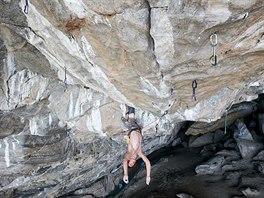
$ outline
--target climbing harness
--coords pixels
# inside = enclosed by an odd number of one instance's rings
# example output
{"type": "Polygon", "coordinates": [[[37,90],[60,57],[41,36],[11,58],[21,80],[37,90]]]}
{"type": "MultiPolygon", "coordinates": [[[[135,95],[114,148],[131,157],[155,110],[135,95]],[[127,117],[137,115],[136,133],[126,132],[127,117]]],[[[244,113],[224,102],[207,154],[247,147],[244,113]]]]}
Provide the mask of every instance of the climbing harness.
{"type": "Polygon", "coordinates": [[[234,102],[235,101],[232,101],[228,108],[225,109],[225,120],[224,125],[225,129],[224,134],[226,134],[227,130],[226,131],[227,127],[227,114],[228,112],[231,108],[234,102]]]}
{"type": "Polygon", "coordinates": [[[211,45],[213,46],[213,54],[210,58],[211,64],[214,66],[218,65],[217,64],[217,56],[215,51],[217,50],[215,49],[217,44],[217,35],[218,34],[214,33],[210,36],[211,45]]]}
{"type": "Polygon", "coordinates": [[[193,89],[192,94],[192,99],[195,103],[196,99],[195,90],[197,87],[197,81],[195,80],[193,80],[192,85],[192,91],[193,89]]]}
{"type": "Polygon", "coordinates": [[[28,14],[28,6],[29,8],[28,0],[25,0],[24,13],[27,14],[28,14]]]}
{"type": "MultiPolygon", "coordinates": [[[[124,136],[124,138],[128,145],[129,143],[130,145],[130,134],[132,131],[136,131],[140,133],[141,135],[142,136],[143,136],[142,129],[145,128],[150,125],[154,123],[155,122],[157,122],[157,120],[155,120],[142,127],[137,124],[137,122],[135,122],[135,128],[133,128],[129,131],[127,135],[124,136]]],[[[160,123],[160,119],[167,114],[168,114],[168,110],[167,110],[159,117],[159,121],[160,123]]],[[[123,122],[126,126],[127,119],[123,117],[121,117],[122,124],[123,122]]],[[[135,113],[136,112],[132,109],[127,109],[129,110],[125,113],[127,114],[131,113],[135,113]]],[[[156,132],[157,130],[158,122],[156,125],[156,132]]],[[[144,143],[144,139],[142,137],[142,139],[144,143]]]]}
{"type": "Polygon", "coordinates": [[[66,67],[64,67],[65,69],[64,84],[65,88],[64,86],[64,92],[67,92],[67,75],[66,77],[67,72],[66,67]]]}
{"type": "MultiPolygon", "coordinates": [[[[158,120],[155,120],[149,123],[143,127],[141,127],[137,124],[141,133],[142,137],[143,135],[142,131],[143,129],[144,128],[145,128],[149,126],[158,120]]],[[[127,135],[125,135],[124,138],[126,141],[128,145],[130,142],[129,136],[127,135]]],[[[165,112],[158,118],[159,120],[167,114],[168,114],[168,110],[165,110],[167,111],[163,111],[165,112]]],[[[123,121],[125,118],[122,117],[121,120],[123,121]]],[[[157,129],[158,124],[157,122],[156,127],[157,129]]]]}

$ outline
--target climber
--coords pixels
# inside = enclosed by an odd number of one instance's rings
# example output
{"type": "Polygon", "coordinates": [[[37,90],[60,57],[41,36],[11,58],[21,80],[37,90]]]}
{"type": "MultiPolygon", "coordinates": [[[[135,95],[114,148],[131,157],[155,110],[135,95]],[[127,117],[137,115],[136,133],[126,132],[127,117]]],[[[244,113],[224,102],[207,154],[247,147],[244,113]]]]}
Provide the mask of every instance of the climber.
{"type": "Polygon", "coordinates": [[[123,180],[127,185],[128,181],[128,166],[133,167],[136,162],[137,158],[137,156],[141,158],[145,162],[146,168],[146,184],[149,185],[150,181],[150,176],[151,166],[150,162],[146,156],[142,153],[141,146],[142,139],[141,130],[140,126],[137,124],[135,116],[135,109],[126,105],[126,114],[125,118],[121,118],[127,128],[128,129],[123,132],[128,135],[129,139],[128,144],[128,150],[126,154],[125,155],[123,162],[124,175],[123,180]]]}

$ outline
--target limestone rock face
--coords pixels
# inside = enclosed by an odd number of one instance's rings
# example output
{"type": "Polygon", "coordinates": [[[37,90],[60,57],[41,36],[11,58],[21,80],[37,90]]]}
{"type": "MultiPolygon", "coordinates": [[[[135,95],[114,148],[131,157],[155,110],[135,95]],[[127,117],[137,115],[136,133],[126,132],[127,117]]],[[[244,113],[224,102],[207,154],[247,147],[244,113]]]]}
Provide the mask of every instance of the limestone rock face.
{"type": "Polygon", "coordinates": [[[114,181],[122,172],[120,165],[126,146],[122,135],[115,135],[121,131],[120,120],[124,103],[135,107],[138,121],[143,128],[144,140],[143,150],[147,154],[171,142],[181,126],[180,122],[187,120],[206,122],[216,121],[224,115],[226,109],[234,104],[255,99],[264,91],[264,55],[264,4],[262,0],[211,1],[207,0],[190,1],[186,0],[124,0],[120,1],[86,0],[73,1],[69,0],[54,1],[50,0],[41,1],[35,0],[28,1],[2,0],[0,4],[0,87],[0,147],[1,169],[0,196],[58,196],[72,192],[79,188],[90,189],[90,185],[99,179],[103,180],[98,187],[106,183],[102,196],[112,190],[114,181]]]}

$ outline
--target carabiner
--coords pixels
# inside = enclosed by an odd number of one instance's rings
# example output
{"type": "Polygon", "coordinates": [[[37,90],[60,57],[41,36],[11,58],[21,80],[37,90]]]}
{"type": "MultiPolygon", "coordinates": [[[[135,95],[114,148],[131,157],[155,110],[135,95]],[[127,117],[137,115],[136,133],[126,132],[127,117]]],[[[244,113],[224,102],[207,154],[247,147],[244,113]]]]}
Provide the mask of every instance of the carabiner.
{"type": "Polygon", "coordinates": [[[192,88],[195,89],[197,88],[197,81],[195,80],[193,80],[192,84],[192,88]]]}

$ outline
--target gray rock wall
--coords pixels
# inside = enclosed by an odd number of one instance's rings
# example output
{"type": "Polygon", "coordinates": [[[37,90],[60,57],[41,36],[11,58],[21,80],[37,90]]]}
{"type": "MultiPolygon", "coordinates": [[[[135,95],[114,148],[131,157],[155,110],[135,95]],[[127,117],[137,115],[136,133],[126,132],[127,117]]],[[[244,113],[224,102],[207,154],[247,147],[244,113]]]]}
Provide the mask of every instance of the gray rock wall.
{"type": "MultiPolygon", "coordinates": [[[[206,122],[216,121],[224,115],[225,109],[234,104],[255,99],[263,90],[263,47],[263,4],[262,0],[238,1],[160,1],[156,0],[118,1],[92,1],[88,0],[76,1],[63,0],[59,1],[29,1],[28,13],[23,12],[26,1],[2,0],[0,4],[0,87],[0,157],[1,181],[0,196],[8,197],[17,196],[58,196],[75,190],[80,187],[88,187],[98,179],[106,179],[108,193],[113,186],[114,181],[122,172],[120,165],[126,146],[122,135],[116,135],[121,131],[120,118],[123,112],[121,107],[125,103],[136,107],[137,117],[143,129],[144,141],[143,150],[147,154],[171,142],[179,130],[182,121],[188,120],[206,122]],[[217,33],[217,44],[214,49],[217,56],[217,65],[213,67],[210,61],[213,51],[210,37],[213,33],[217,33]],[[196,101],[192,100],[192,80],[198,81],[195,91],[196,101]],[[110,177],[105,176],[117,169],[110,177]]],[[[197,134],[197,132],[188,132],[188,134],[197,134]]]]}

